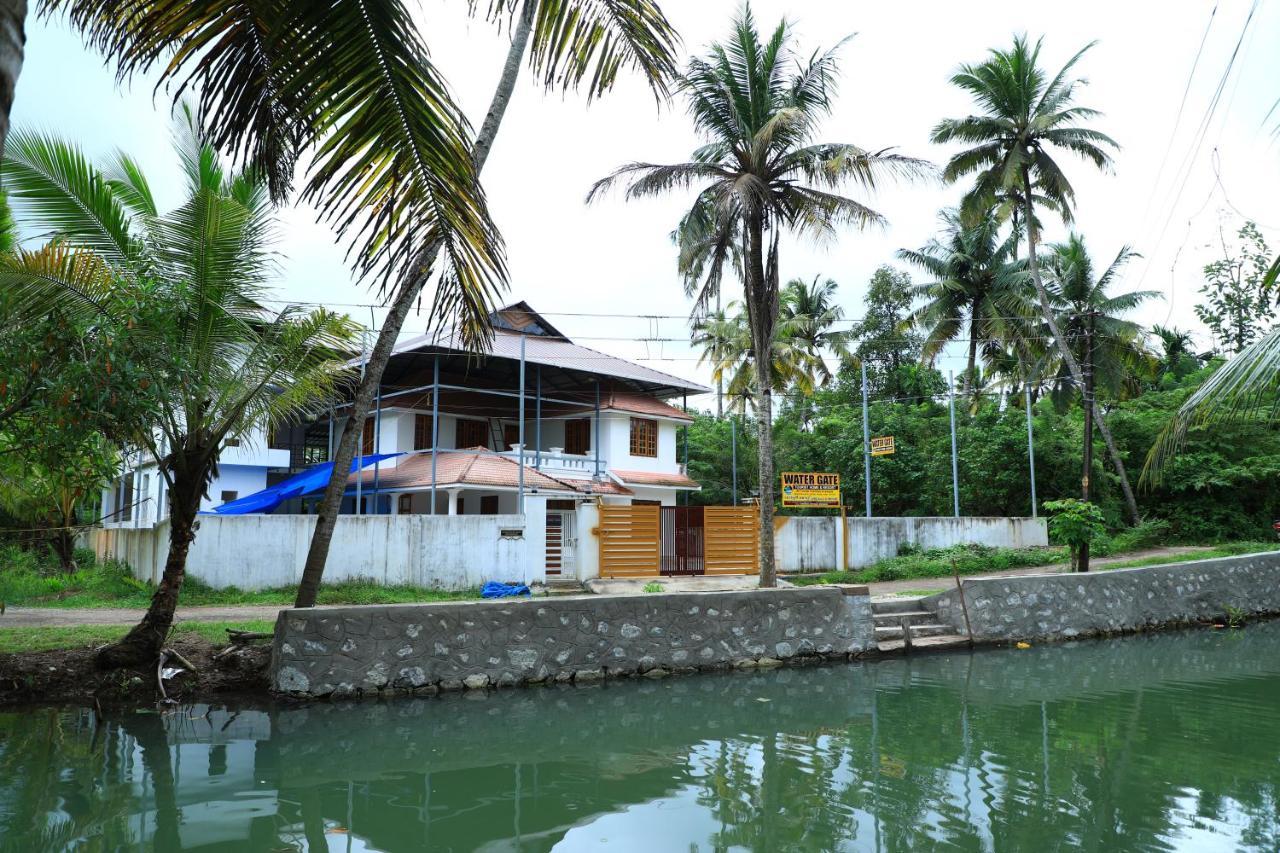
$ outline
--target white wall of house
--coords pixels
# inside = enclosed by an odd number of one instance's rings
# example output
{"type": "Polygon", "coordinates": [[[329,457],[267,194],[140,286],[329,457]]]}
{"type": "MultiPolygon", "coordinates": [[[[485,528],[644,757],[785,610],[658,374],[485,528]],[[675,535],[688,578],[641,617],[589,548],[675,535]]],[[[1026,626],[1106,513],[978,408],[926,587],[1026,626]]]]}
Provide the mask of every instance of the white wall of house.
{"type": "Polygon", "coordinates": [[[669,420],[658,420],[657,456],[653,457],[631,455],[630,441],[632,416],[624,413],[610,413],[602,416],[602,431],[604,439],[603,451],[611,469],[674,473],[678,471],[679,458],[678,451],[679,423],[669,420]]]}

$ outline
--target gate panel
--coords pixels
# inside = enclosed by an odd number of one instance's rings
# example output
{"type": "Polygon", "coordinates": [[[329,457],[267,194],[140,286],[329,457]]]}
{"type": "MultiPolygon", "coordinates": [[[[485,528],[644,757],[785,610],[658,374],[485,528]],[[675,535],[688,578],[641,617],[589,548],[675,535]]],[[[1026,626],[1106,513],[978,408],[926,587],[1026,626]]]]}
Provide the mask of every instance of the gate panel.
{"type": "Polygon", "coordinates": [[[660,567],[660,508],[656,506],[634,506],[601,504],[599,508],[599,538],[600,576],[607,578],[646,577],[658,576],[660,567]]]}
{"type": "Polygon", "coordinates": [[[670,576],[703,574],[705,567],[705,545],[704,506],[665,506],[661,508],[662,518],[662,557],[661,574],[670,576]]]}
{"type": "Polygon", "coordinates": [[[758,509],[754,507],[705,507],[705,574],[710,575],[741,574],[759,574],[759,522],[758,509]]]}

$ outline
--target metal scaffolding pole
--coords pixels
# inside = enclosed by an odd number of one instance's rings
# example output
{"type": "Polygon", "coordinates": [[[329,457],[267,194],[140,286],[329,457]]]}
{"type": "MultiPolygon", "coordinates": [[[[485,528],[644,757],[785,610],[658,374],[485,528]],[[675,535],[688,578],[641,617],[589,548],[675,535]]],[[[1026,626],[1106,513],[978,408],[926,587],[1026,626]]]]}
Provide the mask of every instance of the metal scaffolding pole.
{"type": "Polygon", "coordinates": [[[594,451],[594,479],[599,480],[601,475],[600,468],[600,440],[601,436],[600,429],[600,387],[598,378],[595,383],[594,433],[592,437],[592,443],[594,451]]]}
{"type": "Polygon", "coordinates": [[[375,456],[373,486],[373,514],[380,514],[380,461],[377,457],[380,453],[381,423],[381,390],[379,386],[376,396],[376,403],[374,425],[374,452],[375,456]]]}
{"type": "Polygon", "coordinates": [[[960,514],[960,506],[958,476],[957,441],[955,418],[954,371],[949,371],[949,408],[951,443],[951,461],[953,485],[953,515],[958,518],[960,514]]]}
{"type": "MultiPolygon", "coordinates": [[[[683,465],[684,469],[683,473],[688,477],[688,442],[689,430],[690,424],[685,424],[683,432],[683,465]]],[[[682,407],[687,417],[687,393],[683,394],[682,407]]],[[[689,493],[686,489],[683,493],[685,506],[689,505],[689,493]]]]}
{"type": "Polygon", "coordinates": [[[517,513],[524,514],[524,491],[525,415],[526,357],[526,338],[521,335],[520,344],[520,363],[518,417],[518,442],[520,449],[518,455],[518,500],[517,513]]]}
{"type": "Polygon", "coordinates": [[[871,460],[870,449],[868,391],[865,363],[864,359],[861,368],[863,430],[864,444],[865,515],[870,518],[872,514],[871,481],[871,460]]]}
{"type": "Polygon", "coordinates": [[[439,355],[434,356],[433,377],[432,404],[432,432],[430,514],[434,515],[436,511],[436,504],[437,458],[439,438],[439,355]]]}
{"type": "Polygon", "coordinates": [[[1038,516],[1038,508],[1036,488],[1033,429],[1031,397],[1029,383],[1024,388],[1028,450],[1030,477],[1031,505],[1031,514],[1034,519],[1038,516]]]}
{"type": "Polygon", "coordinates": [[[536,380],[535,403],[535,470],[540,471],[540,451],[542,440],[541,434],[542,418],[542,395],[541,372],[541,365],[535,365],[536,380]]]}

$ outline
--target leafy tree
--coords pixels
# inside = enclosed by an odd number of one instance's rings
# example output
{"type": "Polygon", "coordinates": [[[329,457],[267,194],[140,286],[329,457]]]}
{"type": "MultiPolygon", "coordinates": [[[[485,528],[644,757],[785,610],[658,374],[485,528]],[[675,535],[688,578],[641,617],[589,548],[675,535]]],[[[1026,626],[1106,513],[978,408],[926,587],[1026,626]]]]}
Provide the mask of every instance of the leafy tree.
{"type": "Polygon", "coordinates": [[[1201,367],[1203,362],[1201,357],[1193,351],[1194,339],[1190,331],[1154,324],[1149,331],[1159,347],[1156,380],[1163,386],[1165,382],[1176,383],[1201,367]]]}
{"type": "Polygon", "coordinates": [[[962,374],[962,393],[968,397],[976,383],[979,352],[1002,351],[1016,336],[1019,327],[1005,319],[1024,308],[1024,278],[1015,259],[1017,233],[1002,237],[996,215],[984,215],[971,225],[966,225],[957,210],[945,210],[941,215],[944,227],[941,239],[935,238],[919,250],[899,250],[898,257],[921,268],[933,277],[934,281],[916,286],[914,295],[927,301],[912,313],[910,323],[928,330],[921,356],[931,364],[946,344],[966,334],[968,338],[967,364],[962,374]]]}
{"type": "Polygon", "coordinates": [[[1045,502],[1044,507],[1050,514],[1049,523],[1050,534],[1056,539],[1067,544],[1070,549],[1072,572],[1079,570],[1081,556],[1093,541],[1106,534],[1106,529],[1102,512],[1098,507],[1090,502],[1073,498],[1066,498],[1061,500],[1045,502]]]}
{"type": "Polygon", "coordinates": [[[257,302],[271,273],[272,212],[265,183],[254,173],[227,173],[212,148],[192,127],[179,148],[189,196],[177,210],[161,213],[145,175],[128,158],[118,157],[108,169],[94,168],[73,144],[29,131],[12,133],[2,174],[22,220],[32,227],[52,232],[75,251],[62,251],[59,264],[35,265],[47,257],[22,253],[0,275],[5,294],[21,300],[125,325],[130,356],[150,378],[156,415],[132,426],[132,439],[156,460],[166,487],[170,522],[169,549],[164,571],[146,614],[121,642],[101,649],[97,658],[104,667],[128,666],[154,659],[172,626],[200,500],[216,472],[223,443],[252,429],[318,413],[346,374],[344,363],[354,331],[350,322],[323,310],[304,313],[290,307],[273,316],[257,302]],[[89,279],[64,274],[78,264],[99,272],[89,279]]]}
{"type": "MultiPolygon", "coordinates": [[[[1076,193],[1052,153],[1060,150],[1077,155],[1100,169],[1110,169],[1115,142],[1105,134],[1079,123],[1099,116],[1096,110],[1075,104],[1076,92],[1083,82],[1070,76],[1072,69],[1092,44],[1077,52],[1052,78],[1039,66],[1040,40],[1033,47],[1024,36],[1015,36],[1011,50],[992,49],[987,60],[975,65],[963,65],[951,82],[972,95],[981,112],[960,119],[945,119],[936,126],[931,138],[937,143],[960,143],[972,146],[954,155],[945,167],[944,178],[951,182],[972,173],[976,183],[963,199],[962,214],[972,221],[1004,197],[1015,193],[1022,200],[1028,253],[1027,263],[1046,326],[1077,388],[1084,386],[1082,369],[1056,319],[1041,273],[1037,250],[1040,228],[1035,212],[1037,194],[1051,200],[1051,207],[1069,224],[1076,193]]],[[[1133,523],[1140,520],[1122,460],[1100,408],[1095,399],[1095,418],[1124,491],[1133,523]]]]}
{"type": "Polygon", "coordinates": [[[885,151],[871,152],[850,144],[815,143],[819,121],[830,112],[837,78],[836,49],[802,60],[794,53],[792,27],[784,19],[767,39],[761,39],[748,4],[735,19],[730,39],[711,46],[708,56],[691,59],[679,81],[697,129],[706,141],[689,162],[665,166],[631,163],[594,185],[587,199],[596,198],[620,180],[628,181],[628,199],[661,194],[700,183],[696,206],[716,212],[711,232],[724,244],[737,229],[742,235],[745,303],[753,346],[759,421],[760,538],[761,585],[773,586],[776,580],[773,541],[772,352],[779,315],[778,239],[785,230],[823,238],[842,225],[862,227],[884,221],[880,214],[836,191],[850,183],[870,189],[886,177],[919,175],[927,170],[923,162],[885,151]]]}
{"type": "Polygon", "coordinates": [[[1270,250],[1256,224],[1247,220],[1238,231],[1236,246],[1229,245],[1224,233],[1219,229],[1223,257],[1204,266],[1205,283],[1199,291],[1205,300],[1195,306],[1196,315],[1207,325],[1221,345],[1238,354],[1265,332],[1276,316],[1274,296],[1265,280],[1271,263],[1270,250]]]}
{"type": "Polygon", "coordinates": [[[714,417],[696,412],[694,422],[689,428],[689,475],[701,484],[701,490],[690,494],[691,502],[706,505],[732,505],[734,496],[734,461],[736,452],[737,482],[737,498],[739,503],[758,492],[755,481],[756,458],[755,420],[732,415],[728,418],[714,417]]]}
{"type": "MultiPolygon", "coordinates": [[[[907,273],[882,264],[872,275],[863,301],[865,306],[863,317],[851,328],[852,362],[866,365],[869,393],[873,397],[920,397],[940,393],[945,387],[945,380],[933,368],[920,366],[924,343],[922,336],[912,327],[909,320],[916,289],[907,273]]],[[[850,399],[861,398],[861,369],[850,363],[841,367],[840,384],[850,399]]]]}

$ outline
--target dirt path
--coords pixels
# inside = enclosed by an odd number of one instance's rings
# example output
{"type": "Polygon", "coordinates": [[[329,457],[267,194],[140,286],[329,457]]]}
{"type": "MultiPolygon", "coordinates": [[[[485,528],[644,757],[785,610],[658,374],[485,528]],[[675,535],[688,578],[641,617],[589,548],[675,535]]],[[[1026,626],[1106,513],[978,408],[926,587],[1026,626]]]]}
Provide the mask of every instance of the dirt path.
{"type": "MultiPolygon", "coordinates": [[[[145,611],[141,609],[119,608],[27,608],[9,607],[0,618],[0,628],[99,625],[130,625],[138,622],[145,611]]],[[[234,621],[263,620],[274,621],[279,611],[286,608],[282,605],[243,605],[235,606],[178,607],[177,621],[234,621]]]]}
{"type": "MultiPolygon", "coordinates": [[[[898,595],[905,592],[938,591],[954,588],[954,579],[950,577],[936,578],[922,578],[868,584],[872,597],[898,595]]],[[[1154,557],[1170,557],[1212,550],[1210,546],[1173,546],[1146,550],[1105,558],[1094,558],[1091,565],[1100,566],[1154,557]]],[[[1067,572],[1070,568],[1069,562],[1036,567],[1023,568],[977,575],[965,575],[966,579],[981,577],[1007,577],[1067,572]]]]}

